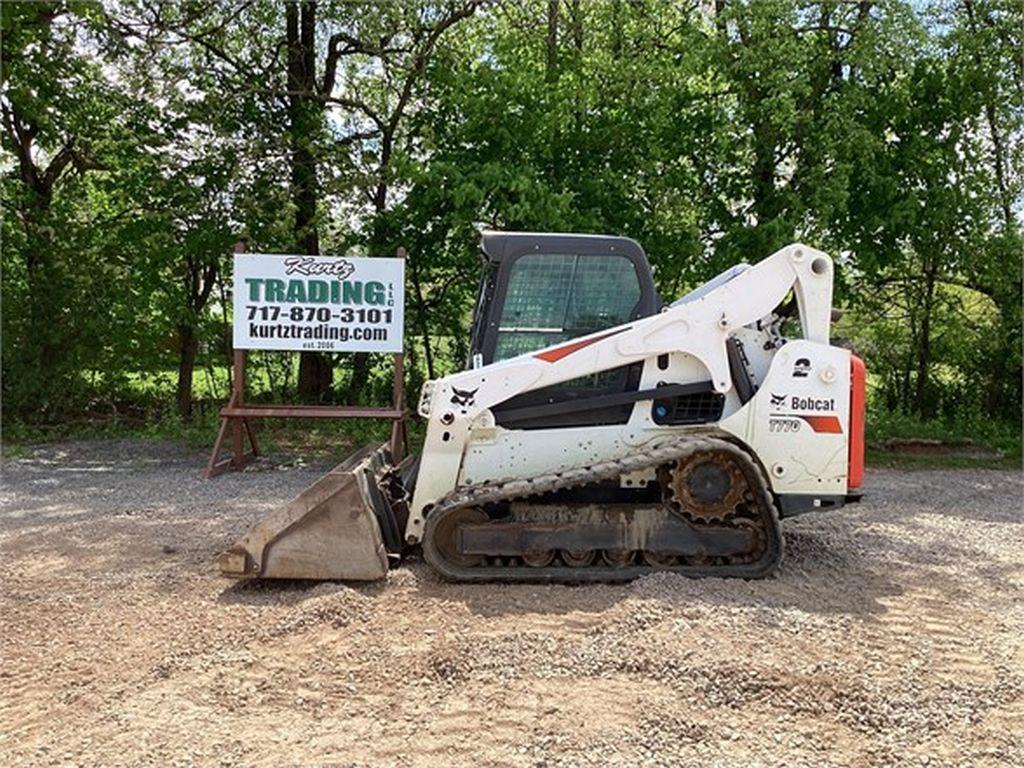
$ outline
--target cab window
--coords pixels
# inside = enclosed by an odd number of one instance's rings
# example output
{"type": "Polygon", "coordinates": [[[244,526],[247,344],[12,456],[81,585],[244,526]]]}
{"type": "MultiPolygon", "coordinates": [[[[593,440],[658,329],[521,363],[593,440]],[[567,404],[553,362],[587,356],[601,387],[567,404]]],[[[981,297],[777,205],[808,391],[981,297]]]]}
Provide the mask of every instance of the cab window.
{"type": "Polygon", "coordinates": [[[500,320],[494,359],[498,361],[537,350],[627,322],[631,317],[641,297],[641,285],[633,263],[623,256],[609,255],[527,254],[517,259],[512,267],[500,320]]]}

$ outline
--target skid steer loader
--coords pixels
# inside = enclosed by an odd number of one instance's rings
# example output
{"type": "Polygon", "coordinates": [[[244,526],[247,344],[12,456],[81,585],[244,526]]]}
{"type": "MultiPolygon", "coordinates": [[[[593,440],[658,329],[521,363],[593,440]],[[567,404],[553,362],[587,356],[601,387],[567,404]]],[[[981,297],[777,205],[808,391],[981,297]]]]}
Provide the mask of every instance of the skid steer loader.
{"type": "Polygon", "coordinates": [[[234,577],[370,580],[384,578],[390,564],[418,546],[427,562],[447,579],[465,581],[619,581],[660,569],[696,576],[764,577],[776,568],[783,550],[779,519],[856,500],[863,477],[865,367],[850,351],[829,344],[834,265],[826,254],[799,243],[786,247],[753,266],[739,265],[666,306],[656,292],[648,260],[638,243],[626,238],[587,235],[484,232],[481,245],[485,266],[475,310],[468,368],[424,385],[417,409],[427,423],[423,453],[395,465],[386,447],[362,449],[256,527],[220,558],[221,573],[234,577]]]}

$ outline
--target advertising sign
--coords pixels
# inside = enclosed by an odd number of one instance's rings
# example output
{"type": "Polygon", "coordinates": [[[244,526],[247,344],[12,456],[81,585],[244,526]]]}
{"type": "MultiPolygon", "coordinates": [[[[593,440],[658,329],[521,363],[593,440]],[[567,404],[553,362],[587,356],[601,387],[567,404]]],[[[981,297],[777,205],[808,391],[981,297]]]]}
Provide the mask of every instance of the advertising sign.
{"type": "Polygon", "coordinates": [[[404,278],[404,258],[345,258],[322,256],[290,256],[255,254],[236,254],[234,258],[233,341],[235,349],[371,352],[401,352],[403,338],[404,278]]]}

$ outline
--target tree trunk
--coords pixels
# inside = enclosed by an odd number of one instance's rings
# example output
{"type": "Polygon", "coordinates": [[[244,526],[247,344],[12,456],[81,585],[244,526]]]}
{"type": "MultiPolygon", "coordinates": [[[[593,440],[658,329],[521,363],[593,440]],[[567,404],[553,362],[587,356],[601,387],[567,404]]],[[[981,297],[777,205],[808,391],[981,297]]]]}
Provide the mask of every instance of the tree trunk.
{"type": "Polygon", "coordinates": [[[423,292],[422,284],[416,262],[414,260],[411,271],[411,279],[413,291],[415,322],[420,331],[424,346],[424,356],[429,379],[434,379],[435,375],[433,355],[431,344],[431,337],[428,322],[428,315],[427,306],[423,292]]]}
{"type": "Polygon", "coordinates": [[[301,400],[312,403],[318,403],[325,402],[329,397],[333,380],[333,366],[329,357],[323,353],[303,352],[300,355],[300,362],[297,383],[298,396],[301,400]]]}
{"type": "Polygon", "coordinates": [[[436,377],[431,338],[429,328],[425,322],[422,325],[422,336],[424,347],[424,352],[428,378],[432,380],[436,377]]]}
{"type": "MultiPolygon", "coordinates": [[[[752,187],[753,209],[757,215],[757,224],[762,227],[770,222],[779,214],[775,184],[776,168],[774,131],[766,122],[757,121],[753,124],[754,160],[752,171],[752,187]]],[[[760,101],[761,95],[756,93],[755,98],[760,101]]]]}
{"type": "Polygon", "coordinates": [[[558,79],[558,53],[557,49],[559,16],[559,0],[549,0],[547,11],[546,61],[546,78],[550,83],[558,79]]]}
{"type": "Polygon", "coordinates": [[[583,24],[580,0],[572,0],[570,7],[572,37],[574,47],[578,53],[581,53],[583,48],[583,24]]]}
{"type": "MultiPolygon", "coordinates": [[[[1006,162],[1006,150],[1002,133],[1002,129],[997,116],[996,105],[988,97],[985,101],[985,112],[992,148],[993,162],[1001,211],[1007,232],[1014,227],[1013,210],[1013,195],[1007,184],[1006,162]]],[[[975,35],[979,33],[973,0],[963,0],[968,19],[970,32],[975,35]]],[[[981,57],[976,48],[973,59],[980,70],[982,66],[981,57]]]]}
{"type": "Polygon", "coordinates": [[[415,323],[418,328],[423,343],[424,353],[424,360],[427,370],[428,379],[435,379],[435,366],[432,347],[432,340],[428,320],[428,310],[427,310],[418,286],[416,286],[415,293],[415,323]]]}
{"type": "Polygon", "coordinates": [[[62,283],[55,275],[56,269],[50,254],[52,246],[51,238],[41,236],[38,230],[31,235],[35,243],[36,254],[27,260],[27,282],[29,287],[30,309],[31,347],[38,350],[38,365],[37,372],[40,383],[53,374],[55,366],[60,362],[60,353],[61,345],[59,339],[60,325],[54,322],[54,311],[65,305],[64,297],[54,296],[55,291],[60,291],[62,283]]]}
{"type": "Polygon", "coordinates": [[[32,375],[31,388],[35,401],[28,407],[41,408],[47,407],[50,394],[60,388],[52,386],[60,377],[63,326],[53,320],[66,302],[61,294],[63,283],[57,276],[57,267],[53,255],[53,229],[48,225],[52,196],[51,190],[43,185],[29,187],[33,193],[24,220],[26,243],[25,263],[29,302],[28,342],[25,346],[27,371],[32,375]]]}
{"type": "Polygon", "coordinates": [[[925,293],[916,360],[915,401],[915,409],[922,418],[930,418],[934,413],[933,405],[929,400],[929,382],[931,355],[931,338],[930,334],[931,316],[933,308],[937,267],[931,266],[925,269],[925,293]]]}
{"type": "Polygon", "coordinates": [[[989,374],[984,405],[985,411],[989,416],[998,416],[1003,409],[1004,403],[1003,398],[1004,382],[1006,370],[1006,356],[997,353],[989,374]]]}
{"type": "Polygon", "coordinates": [[[192,403],[192,395],[194,372],[198,349],[198,338],[192,325],[187,323],[180,323],[178,327],[179,343],[179,362],[176,399],[178,412],[183,422],[187,423],[191,422],[193,414],[192,403]]]}
{"type": "MultiPolygon", "coordinates": [[[[316,2],[286,3],[286,27],[288,92],[288,111],[290,128],[292,197],[295,208],[294,234],[297,248],[304,254],[318,255],[320,251],[316,217],[319,191],[315,153],[311,147],[322,126],[322,107],[316,95],[315,48],[315,24],[316,2]]],[[[321,402],[329,396],[333,375],[330,358],[320,353],[301,352],[297,387],[299,399],[309,402],[321,402]]]]}
{"type": "Polygon", "coordinates": [[[346,401],[351,404],[356,404],[363,400],[360,396],[367,384],[370,376],[370,357],[369,353],[363,352],[355,352],[351,358],[351,377],[347,388],[346,401]]]}

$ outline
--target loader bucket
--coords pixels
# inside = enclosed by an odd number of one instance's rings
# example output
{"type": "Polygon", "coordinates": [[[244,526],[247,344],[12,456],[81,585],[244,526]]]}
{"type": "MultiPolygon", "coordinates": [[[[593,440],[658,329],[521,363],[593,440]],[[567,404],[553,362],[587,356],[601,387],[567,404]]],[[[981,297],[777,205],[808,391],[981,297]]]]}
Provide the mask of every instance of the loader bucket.
{"type": "Polygon", "coordinates": [[[222,575],[235,578],[272,578],[369,581],[383,578],[388,570],[388,557],[381,529],[382,522],[394,524],[392,513],[376,482],[380,471],[391,464],[387,448],[368,445],[357,451],[285,505],[258,523],[230,549],[220,554],[219,567],[222,575]]]}

